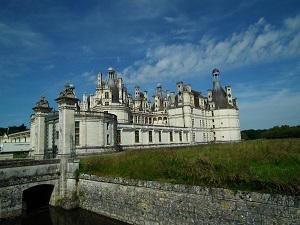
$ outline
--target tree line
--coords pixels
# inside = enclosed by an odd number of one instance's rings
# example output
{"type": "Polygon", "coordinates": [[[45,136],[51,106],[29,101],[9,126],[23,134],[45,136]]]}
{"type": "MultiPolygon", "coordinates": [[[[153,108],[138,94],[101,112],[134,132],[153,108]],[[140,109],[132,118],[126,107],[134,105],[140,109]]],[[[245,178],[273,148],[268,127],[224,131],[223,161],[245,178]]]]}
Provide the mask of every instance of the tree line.
{"type": "Polygon", "coordinates": [[[284,125],[282,126],[274,126],[273,128],[267,129],[262,129],[256,130],[252,129],[246,130],[241,131],[241,136],[243,140],[250,140],[266,138],[267,139],[287,138],[300,138],[300,125],[296,126],[292,126],[284,125]]]}
{"type": "Polygon", "coordinates": [[[11,134],[24,131],[28,130],[28,128],[23,124],[19,126],[10,126],[6,128],[0,127],[0,136],[2,136],[6,133],[7,134],[11,134]]]}

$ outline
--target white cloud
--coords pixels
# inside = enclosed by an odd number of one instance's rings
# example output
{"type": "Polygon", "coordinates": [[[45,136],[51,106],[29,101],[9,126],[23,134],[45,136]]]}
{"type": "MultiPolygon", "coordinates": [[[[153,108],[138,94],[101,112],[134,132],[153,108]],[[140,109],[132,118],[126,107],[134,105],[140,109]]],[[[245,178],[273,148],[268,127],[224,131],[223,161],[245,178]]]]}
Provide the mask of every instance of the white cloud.
{"type": "Polygon", "coordinates": [[[81,76],[82,77],[88,82],[96,83],[97,77],[93,71],[89,71],[82,73],[81,76]]]}
{"type": "MultiPolygon", "coordinates": [[[[141,83],[177,78],[183,75],[190,74],[190,76],[195,76],[208,71],[215,67],[219,67],[226,66],[226,68],[235,67],[239,67],[252,64],[257,64],[285,58],[299,56],[300,54],[300,25],[300,15],[287,19],[283,22],[283,26],[279,28],[266,22],[264,18],[260,18],[258,21],[239,33],[235,33],[223,40],[218,40],[209,36],[202,37],[199,43],[190,43],[167,45],[161,45],[147,50],[145,58],[124,69],[121,75],[126,79],[126,83],[141,83]]],[[[167,22],[175,22],[174,18],[166,17],[167,22]]]]}
{"type": "Polygon", "coordinates": [[[276,125],[298,125],[300,124],[295,124],[295,120],[299,122],[299,117],[298,113],[300,110],[300,105],[296,103],[300,101],[300,93],[295,93],[285,88],[271,93],[267,96],[261,95],[259,99],[247,100],[246,99],[239,101],[241,129],[253,129],[270,128],[276,125]]]}
{"type": "Polygon", "coordinates": [[[234,96],[238,96],[240,118],[241,124],[241,129],[253,129],[270,128],[276,125],[300,125],[294,122],[299,122],[298,112],[300,111],[300,105],[296,103],[300,102],[300,93],[297,87],[298,80],[297,75],[300,69],[296,69],[289,72],[284,72],[275,76],[270,76],[267,82],[255,81],[244,83],[240,83],[234,84],[234,96]]]}
{"type": "Polygon", "coordinates": [[[4,48],[11,48],[15,49],[19,48],[34,49],[40,48],[45,46],[46,44],[41,35],[33,31],[29,28],[24,26],[16,25],[12,26],[2,23],[0,23],[0,45],[4,48]]]}
{"type": "Polygon", "coordinates": [[[51,65],[47,65],[43,68],[45,68],[45,70],[51,70],[55,68],[55,65],[53,64],[49,64],[51,65]]]}
{"type": "Polygon", "coordinates": [[[85,53],[88,54],[93,53],[93,50],[88,46],[84,45],[79,48],[85,53]]]}

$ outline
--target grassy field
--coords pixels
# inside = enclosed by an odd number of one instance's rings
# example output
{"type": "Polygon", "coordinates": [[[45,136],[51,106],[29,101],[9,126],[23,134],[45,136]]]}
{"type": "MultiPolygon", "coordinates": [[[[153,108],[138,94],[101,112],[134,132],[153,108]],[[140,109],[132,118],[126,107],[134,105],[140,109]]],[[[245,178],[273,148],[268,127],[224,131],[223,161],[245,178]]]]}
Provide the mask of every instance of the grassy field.
{"type": "Polygon", "coordinates": [[[220,187],[234,189],[293,195],[300,195],[300,139],[277,139],[275,140],[257,140],[231,144],[195,146],[181,149],[130,150],[115,154],[95,156],[88,158],[81,159],[80,172],[90,174],[146,180],[193,185],[220,187]]]}

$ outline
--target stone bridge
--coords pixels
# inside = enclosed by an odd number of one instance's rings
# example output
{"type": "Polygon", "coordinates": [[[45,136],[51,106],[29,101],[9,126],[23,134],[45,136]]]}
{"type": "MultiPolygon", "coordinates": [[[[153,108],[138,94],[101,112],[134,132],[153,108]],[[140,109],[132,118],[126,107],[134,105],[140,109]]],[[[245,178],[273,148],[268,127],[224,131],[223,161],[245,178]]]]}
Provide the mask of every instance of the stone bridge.
{"type": "Polygon", "coordinates": [[[79,163],[72,159],[64,158],[58,158],[60,159],[38,160],[29,159],[0,161],[0,221],[4,218],[21,215],[22,212],[29,211],[48,204],[55,206],[62,204],[72,193],[76,187],[76,182],[74,177],[74,173],[77,168],[79,168],[79,163]]]}

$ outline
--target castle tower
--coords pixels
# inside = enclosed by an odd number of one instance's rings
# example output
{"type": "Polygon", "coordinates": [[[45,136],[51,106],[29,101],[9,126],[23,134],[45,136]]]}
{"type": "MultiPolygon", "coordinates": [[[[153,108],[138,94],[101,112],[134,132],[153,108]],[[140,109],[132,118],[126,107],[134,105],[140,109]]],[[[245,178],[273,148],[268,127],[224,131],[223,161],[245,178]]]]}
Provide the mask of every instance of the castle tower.
{"type": "Polygon", "coordinates": [[[140,88],[137,84],[135,87],[135,100],[138,100],[140,96],[140,88]]]}
{"type": "Polygon", "coordinates": [[[102,73],[100,70],[98,73],[97,87],[97,88],[101,88],[102,84],[102,73]]]}
{"type": "Polygon", "coordinates": [[[82,105],[83,107],[83,111],[88,111],[89,108],[87,96],[86,92],[84,92],[83,97],[83,101],[82,105]]]}
{"type": "Polygon", "coordinates": [[[240,133],[239,116],[238,112],[238,108],[234,106],[235,102],[233,102],[231,92],[231,87],[229,86],[226,87],[226,93],[221,86],[220,81],[220,73],[218,69],[214,69],[212,72],[213,79],[213,83],[212,98],[213,102],[210,105],[212,104],[213,114],[212,120],[213,132],[214,141],[221,142],[236,141],[240,141],[241,138],[240,133]]]}
{"type": "Polygon", "coordinates": [[[75,149],[75,113],[76,105],[78,102],[80,100],[76,98],[74,92],[74,86],[67,83],[66,83],[65,87],[66,89],[60,93],[59,97],[54,100],[58,103],[59,115],[59,138],[58,155],[61,156],[70,156],[71,152],[71,150],[75,149]]]}
{"type": "Polygon", "coordinates": [[[184,124],[185,127],[191,127],[191,111],[190,96],[188,91],[183,91],[182,98],[183,96],[183,102],[182,100],[183,104],[182,106],[183,110],[184,124]]]}
{"type": "Polygon", "coordinates": [[[35,107],[33,109],[35,113],[34,119],[31,121],[30,132],[32,136],[31,140],[31,144],[34,149],[34,157],[37,159],[43,159],[44,157],[45,149],[45,117],[51,112],[52,108],[49,107],[49,104],[44,95],[42,95],[40,101],[37,102],[35,107]]]}
{"type": "Polygon", "coordinates": [[[146,91],[144,91],[144,94],[143,92],[145,100],[148,101],[148,92],[146,91]]]}
{"type": "Polygon", "coordinates": [[[178,102],[178,106],[182,106],[182,102],[183,98],[182,100],[183,88],[183,82],[181,81],[176,83],[177,87],[177,94],[178,102]]]}
{"type": "Polygon", "coordinates": [[[226,91],[226,96],[228,104],[233,105],[232,92],[231,86],[227,86],[225,87],[226,91]]]}
{"type": "Polygon", "coordinates": [[[109,67],[108,72],[108,77],[107,84],[111,91],[112,101],[112,103],[119,103],[119,93],[118,88],[115,82],[115,70],[111,67],[109,67]]]}

